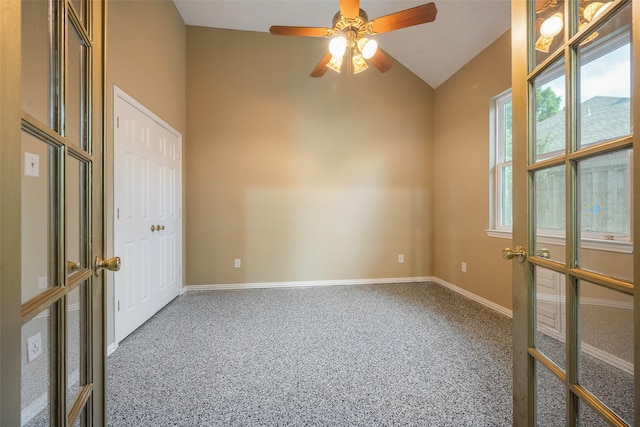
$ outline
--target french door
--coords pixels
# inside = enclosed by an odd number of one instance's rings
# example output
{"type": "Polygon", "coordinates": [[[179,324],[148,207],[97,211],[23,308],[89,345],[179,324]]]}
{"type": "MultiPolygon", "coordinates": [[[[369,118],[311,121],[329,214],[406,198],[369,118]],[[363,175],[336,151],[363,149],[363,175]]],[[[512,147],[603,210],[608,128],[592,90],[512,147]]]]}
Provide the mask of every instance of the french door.
{"type": "Polygon", "coordinates": [[[103,69],[103,2],[86,0],[2,0],[0,8],[0,50],[2,105],[0,150],[2,165],[0,193],[2,198],[2,231],[0,254],[2,263],[1,362],[2,397],[0,401],[1,425],[46,425],[103,425],[105,418],[105,328],[103,269],[119,269],[119,259],[102,260],[103,230],[103,69]]]}
{"type": "Polygon", "coordinates": [[[640,237],[640,203],[635,195],[640,187],[637,131],[640,127],[640,97],[634,94],[640,79],[640,4],[631,0],[542,0],[532,1],[512,0],[514,246],[504,250],[504,258],[513,260],[514,304],[514,425],[568,426],[633,425],[640,422],[640,383],[634,371],[639,361],[640,316],[635,286],[640,276],[640,258],[634,246],[640,237]],[[550,325],[547,317],[550,312],[563,314],[559,321],[550,325]]]}

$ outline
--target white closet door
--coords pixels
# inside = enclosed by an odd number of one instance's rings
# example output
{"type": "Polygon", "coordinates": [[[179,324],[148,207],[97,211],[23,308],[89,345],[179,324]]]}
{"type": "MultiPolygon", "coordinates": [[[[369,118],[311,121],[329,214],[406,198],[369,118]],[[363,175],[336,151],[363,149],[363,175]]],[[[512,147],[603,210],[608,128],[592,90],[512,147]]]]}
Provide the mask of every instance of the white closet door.
{"type": "Polygon", "coordinates": [[[122,270],[115,278],[114,285],[115,307],[115,338],[118,343],[179,294],[180,286],[182,250],[181,193],[181,135],[162,122],[151,113],[121,92],[117,91],[114,97],[114,208],[114,250],[122,255],[122,270]]]}

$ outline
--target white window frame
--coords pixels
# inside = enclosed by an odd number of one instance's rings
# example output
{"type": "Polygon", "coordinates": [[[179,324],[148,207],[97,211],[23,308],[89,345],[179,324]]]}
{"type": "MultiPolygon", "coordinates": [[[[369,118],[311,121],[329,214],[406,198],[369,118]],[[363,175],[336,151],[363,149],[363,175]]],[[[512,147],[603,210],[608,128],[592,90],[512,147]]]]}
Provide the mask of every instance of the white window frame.
{"type": "Polygon", "coordinates": [[[503,195],[502,180],[502,171],[506,168],[512,166],[512,160],[504,161],[506,148],[506,138],[505,125],[504,106],[511,101],[512,90],[508,90],[491,99],[490,118],[491,122],[490,129],[490,150],[491,166],[490,181],[491,185],[490,194],[491,199],[490,208],[490,228],[486,230],[490,236],[497,237],[511,238],[511,227],[505,226],[502,216],[503,195]]]}

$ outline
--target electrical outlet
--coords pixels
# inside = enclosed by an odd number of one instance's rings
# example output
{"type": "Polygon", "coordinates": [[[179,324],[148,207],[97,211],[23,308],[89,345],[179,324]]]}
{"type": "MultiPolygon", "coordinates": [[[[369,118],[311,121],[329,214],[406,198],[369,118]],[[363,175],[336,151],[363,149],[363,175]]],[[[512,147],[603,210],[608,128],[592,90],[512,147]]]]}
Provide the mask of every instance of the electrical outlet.
{"type": "Polygon", "coordinates": [[[241,259],[237,258],[234,261],[234,268],[238,269],[241,268],[241,259]]]}
{"type": "Polygon", "coordinates": [[[467,266],[466,262],[462,262],[461,265],[461,270],[462,272],[466,272],[467,270],[467,266]]]}
{"type": "Polygon", "coordinates": [[[42,354],[42,344],[41,333],[37,333],[27,339],[27,362],[31,362],[42,354]]]}
{"type": "Polygon", "coordinates": [[[48,280],[47,276],[42,276],[38,277],[38,289],[41,290],[46,289],[48,286],[48,280]]]}
{"type": "Polygon", "coordinates": [[[404,264],[404,254],[398,254],[398,263],[402,264],[403,262],[404,264]]]}

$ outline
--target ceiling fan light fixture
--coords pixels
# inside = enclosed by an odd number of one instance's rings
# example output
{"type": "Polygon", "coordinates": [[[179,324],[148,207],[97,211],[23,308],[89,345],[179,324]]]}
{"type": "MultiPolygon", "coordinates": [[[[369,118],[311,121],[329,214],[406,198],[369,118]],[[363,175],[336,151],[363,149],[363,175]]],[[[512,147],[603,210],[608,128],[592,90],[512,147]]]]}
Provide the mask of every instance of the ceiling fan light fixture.
{"type": "Polygon", "coordinates": [[[540,29],[540,35],[546,38],[552,38],[559,34],[562,29],[564,24],[563,19],[563,14],[558,12],[554,14],[542,22],[540,29]]]}
{"type": "Polygon", "coordinates": [[[368,66],[364,58],[361,54],[357,53],[353,55],[352,59],[353,69],[353,73],[356,74],[366,70],[368,66]]]}
{"type": "Polygon", "coordinates": [[[378,46],[376,41],[365,38],[361,38],[358,42],[358,47],[364,59],[369,59],[374,56],[377,50],[378,46]]]}
{"type": "Polygon", "coordinates": [[[541,52],[545,53],[549,53],[550,48],[551,44],[553,41],[554,37],[550,37],[540,36],[536,42],[535,45],[535,49],[541,52]]]}
{"type": "Polygon", "coordinates": [[[586,21],[590,22],[595,19],[599,16],[606,11],[606,9],[613,3],[611,2],[603,3],[599,2],[595,2],[588,5],[584,10],[583,15],[586,21]]]}
{"type": "Polygon", "coordinates": [[[339,73],[340,73],[341,67],[343,60],[343,56],[332,56],[331,60],[328,62],[326,66],[339,73]]]}
{"type": "Polygon", "coordinates": [[[338,36],[340,37],[335,37],[330,41],[329,46],[329,50],[334,58],[343,56],[345,52],[347,45],[347,39],[343,36],[338,36]]]}

